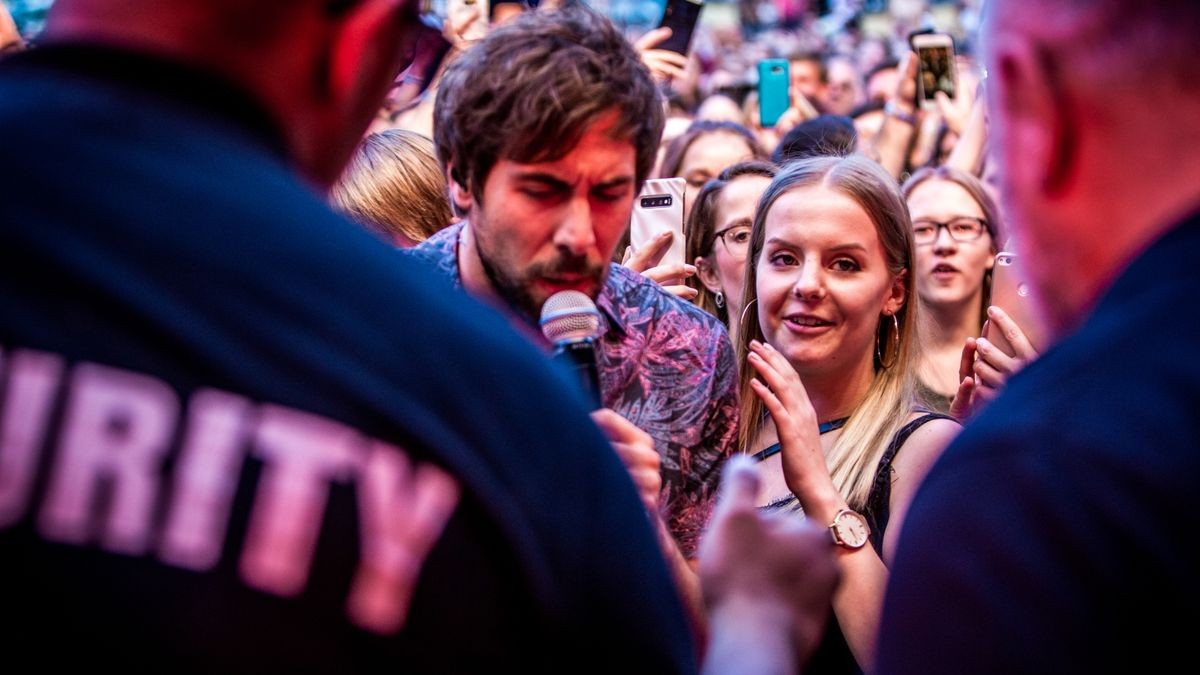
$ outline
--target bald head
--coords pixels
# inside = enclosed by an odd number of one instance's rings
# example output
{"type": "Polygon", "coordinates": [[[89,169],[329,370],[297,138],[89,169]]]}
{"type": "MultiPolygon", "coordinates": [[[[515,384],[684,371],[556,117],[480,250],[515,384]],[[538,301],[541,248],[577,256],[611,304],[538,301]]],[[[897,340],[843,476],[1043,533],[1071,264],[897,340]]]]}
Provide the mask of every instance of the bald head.
{"type": "Polygon", "coordinates": [[[1083,84],[1111,89],[1160,88],[1175,96],[1200,97],[1200,60],[1197,56],[1197,38],[1200,34],[1200,3],[1190,0],[1151,1],[1141,0],[993,0],[987,4],[987,29],[984,36],[989,47],[1005,39],[1005,35],[1019,34],[1033,39],[1063,63],[1064,76],[1083,84]]]}
{"type": "Polygon", "coordinates": [[[1028,268],[1040,290],[1048,324],[1062,332],[1076,325],[1130,260],[1182,217],[1200,207],[1200,156],[1178,150],[1200,144],[1200,65],[1194,44],[1200,32],[1200,4],[1193,1],[1145,2],[1141,0],[991,0],[984,31],[992,141],[1000,161],[1002,194],[1028,268]]]}

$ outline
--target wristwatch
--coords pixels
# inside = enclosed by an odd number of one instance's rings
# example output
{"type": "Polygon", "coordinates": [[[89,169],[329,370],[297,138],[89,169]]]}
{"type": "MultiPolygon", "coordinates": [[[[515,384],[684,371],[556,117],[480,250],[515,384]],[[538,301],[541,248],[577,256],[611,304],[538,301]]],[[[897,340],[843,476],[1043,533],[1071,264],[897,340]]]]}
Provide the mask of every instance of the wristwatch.
{"type": "Polygon", "coordinates": [[[842,509],[835,514],[832,523],[828,526],[835,544],[851,549],[858,549],[867,543],[870,532],[869,526],[865,517],[851,509],[842,509]]]}

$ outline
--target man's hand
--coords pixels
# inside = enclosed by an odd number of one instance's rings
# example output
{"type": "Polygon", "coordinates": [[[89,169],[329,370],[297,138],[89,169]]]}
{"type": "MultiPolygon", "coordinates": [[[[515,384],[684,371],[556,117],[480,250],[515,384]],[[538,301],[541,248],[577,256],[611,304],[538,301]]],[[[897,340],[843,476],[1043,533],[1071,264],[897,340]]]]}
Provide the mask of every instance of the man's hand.
{"type": "Polygon", "coordinates": [[[591,412],[592,419],[605,435],[632,478],[639,495],[650,514],[658,514],[659,494],[661,490],[660,458],[649,435],[611,409],[604,408],[591,412]]]}
{"type": "Polygon", "coordinates": [[[756,466],[748,459],[740,456],[729,459],[724,472],[721,493],[708,531],[700,546],[700,575],[702,590],[710,620],[711,650],[705,664],[705,672],[795,672],[813,653],[823,633],[833,593],[840,577],[829,532],[800,519],[761,513],[755,506],[760,484],[756,466]]]}

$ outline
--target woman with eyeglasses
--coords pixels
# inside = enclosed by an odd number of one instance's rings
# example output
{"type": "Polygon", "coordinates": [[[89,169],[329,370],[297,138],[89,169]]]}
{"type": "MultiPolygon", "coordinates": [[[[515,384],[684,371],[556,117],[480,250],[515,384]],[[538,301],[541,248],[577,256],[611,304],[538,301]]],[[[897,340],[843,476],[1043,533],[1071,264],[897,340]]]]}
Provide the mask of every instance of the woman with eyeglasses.
{"type": "Polygon", "coordinates": [[[732,165],[704,185],[693,202],[685,230],[686,250],[685,259],[691,260],[697,269],[697,276],[687,278],[686,283],[699,292],[693,302],[723,321],[729,329],[731,339],[737,344],[736,328],[742,312],[742,288],[745,272],[745,262],[755,210],[759,198],[777,172],[774,164],[759,160],[751,160],[732,165]]]}
{"type": "Polygon", "coordinates": [[[991,274],[999,240],[999,210],[981,182],[970,174],[948,167],[923,169],[913,174],[902,188],[912,220],[915,248],[915,280],[923,318],[918,330],[922,340],[922,354],[917,366],[919,391],[932,409],[947,412],[962,382],[960,371],[965,344],[973,344],[988,316],[991,274]]]}
{"type": "Polygon", "coordinates": [[[805,673],[850,673],[870,670],[888,572],[907,507],[925,474],[960,426],[945,416],[925,410],[916,396],[913,368],[920,348],[914,334],[918,315],[913,274],[913,228],[897,185],[879,165],[861,156],[808,158],[785,166],[762,194],[752,227],[744,286],[745,317],[736,346],[742,363],[740,444],[745,452],[758,460],[763,487],[759,501],[761,508],[805,517],[818,526],[830,528],[843,580],[833,599],[834,620],[805,673]]]}

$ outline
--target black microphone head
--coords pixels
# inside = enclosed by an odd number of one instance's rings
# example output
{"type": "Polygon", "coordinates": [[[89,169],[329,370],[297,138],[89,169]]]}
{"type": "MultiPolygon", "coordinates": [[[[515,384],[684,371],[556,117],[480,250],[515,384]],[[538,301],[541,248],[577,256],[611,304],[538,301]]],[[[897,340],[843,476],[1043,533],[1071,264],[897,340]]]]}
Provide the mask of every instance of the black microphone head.
{"type": "Polygon", "coordinates": [[[593,300],[581,291],[565,290],[553,294],[545,302],[541,311],[540,324],[543,334],[551,344],[558,344],[596,338],[600,332],[601,321],[599,312],[593,300]]]}

